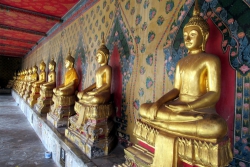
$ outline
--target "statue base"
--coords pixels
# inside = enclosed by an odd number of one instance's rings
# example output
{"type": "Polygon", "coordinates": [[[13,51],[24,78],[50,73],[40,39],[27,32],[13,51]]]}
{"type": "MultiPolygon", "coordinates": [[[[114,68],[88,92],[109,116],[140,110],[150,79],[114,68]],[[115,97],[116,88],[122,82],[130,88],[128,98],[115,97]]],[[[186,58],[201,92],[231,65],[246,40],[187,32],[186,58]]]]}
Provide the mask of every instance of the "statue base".
{"type": "Polygon", "coordinates": [[[47,114],[49,111],[50,110],[50,106],[53,105],[52,96],[53,98],[53,89],[49,90],[40,90],[40,96],[37,100],[37,104],[35,106],[36,111],[40,114],[47,114]]]}
{"type": "Polygon", "coordinates": [[[31,93],[31,87],[32,86],[28,85],[25,92],[23,96],[22,96],[25,101],[27,101],[27,100],[29,97],[31,93]]]}
{"type": "Polygon", "coordinates": [[[75,114],[74,108],[75,96],[59,96],[53,95],[53,97],[52,99],[54,103],[51,107],[50,105],[50,110],[48,114],[47,112],[47,120],[53,124],[56,128],[60,127],[64,127],[67,126],[68,122],[69,115],[70,116],[71,116],[75,114]]]}
{"type": "Polygon", "coordinates": [[[94,105],[96,106],[91,105],[87,105],[76,102],[75,105],[75,109],[77,113],[76,115],[72,116],[69,120],[71,124],[65,131],[65,136],[79,147],[81,151],[85,154],[90,158],[100,157],[103,156],[108,155],[110,151],[114,148],[116,144],[114,124],[113,119],[112,121],[113,106],[112,104],[94,105]]]}
{"type": "Polygon", "coordinates": [[[172,165],[168,163],[170,167],[177,167],[180,161],[184,162],[190,165],[194,165],[202,167],[208,166],[212,167],[216,167],[227,166],[231,162],[233,157],[230,145],[230,140],[227,136],[219,140],[218,139],[214,142],[207,141],[206,139],[195,139],[179,136],[168,134],[164,132],[159,131],[139,121],[137,121],[135,126],[134,135],[139,139],[138,144],[124,149],[126,162],[125,164],[129,166],[150,167],[155,167],[159,164],[166,164],[166,162],[172,161],[172,165]],[[162,154],[166,154],[164,159],[161,156],[162,154]],[[161,159],[156,159],[157,155],[161,159]],[[175,143],[169,145],[170,142],[175,143]]]}
{"type": "Polygon", "coordinates": [[[40,96],[40,87],[33,87],[32,90],[32,92],[30,96],[27,100],[27,101],[31,108],[35,107],[34,106],[37,102],[37,100],[40,96]]]}

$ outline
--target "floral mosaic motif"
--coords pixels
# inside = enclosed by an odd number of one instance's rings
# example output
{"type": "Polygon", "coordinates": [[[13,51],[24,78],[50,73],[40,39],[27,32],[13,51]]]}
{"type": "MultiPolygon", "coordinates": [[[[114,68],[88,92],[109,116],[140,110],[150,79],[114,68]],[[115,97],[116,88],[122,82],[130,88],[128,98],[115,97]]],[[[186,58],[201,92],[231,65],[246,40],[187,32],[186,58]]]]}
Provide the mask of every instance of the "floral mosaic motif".
{"type": "Polygon", "coordinates": [[[141,29],[144,31],[147,29],[147,22],[144,22],[142,25],[141,29]]]}
{"type": "Polygon", "coordinates": [[[140,106],[140,101],[137,99],[135,99],[133,103],[134,108],[137,110],[139,110],[140,106]]]}
{"type": "Polygon", "coordinates": [[[126,3],[125,8],[127,10],[131,9],[130,8],[130,0],[126,3]]]}
{"type": "MultiPolygon", "coordinates": [[[[249,31],[248,24],[244,19],[239,18],[238,21],[234,19],[232,15],[235,13],[231,13],[230,14],[231,10],[227,10],[222,7],[216,0],[210,0],[212,1],[204,2],[202,6],[202,11],[203,9],[204,13],[209,13],[210,8],[216,13],[211,15],[212,20],[214,21],[223,33],[224,34],[228,34],[227,29],[223,27],[228,27],[230,31],[230,37],[233,37],[228,39],[227,38],[224,40],[222,44],[223,48],[228,46],[229,45],[231,49],[230,52],[230,62],[233,67],[243,75],[247,75],[250,70],[250,42],[249,44],[250,36],[248,35],[249,31]],[[218,18],[218,16],[221,21],[221,23],[216,20],[214,20],[218,18]]],[[[250,11],[249,7],[245,7],[244,2],[237,2],[238,6],[234,7],[239,7],[243,10],[245,10],[243,16],[240,17],[249,17],[249,13],[250,11]]]]}
{"type": "Polygon", "coordinates": [[[140,69],[140,74],[143,75],[144,74],[146,70],[145,67],[141,66],[140,69]]]}
{"type": "Polygon", "coordinates": [[[174,2],[172,0],[167,2],[166,3],[165,11],[166,13],[167,14],[173,10],[174,6],[174,2]]]}
{"type": "Polygon", "coordinates": [[[149,54],[146,59],[146,63],[151,66],[152,66],[153,62],[153,54],[149,54]]]}
{"type": "Polygon", "coordinates": [[[105,16],[103,16],[101,20],[102,20],[102,23],[105,23],[105,16]]]}
{"type": "Polygon", "coordinates": [[[98,35],[95,35],[95,41],[97,41],[98,37],[98,35]]]}
{"type": "Polygon", "coordinates": [[[163,24],[164,21],[164,17],[162,15],[158,17],[157,22],[157,23],[159,26],[163,24]]]}
{"type": "Polygon", "coordinates": [[[135,30],[134,26],[133,28],[132,26],[131,29],[130,29],[133,34],[134,34],[135,30]]]}
{"type": "Polygon", "coordinates": [[[107,4],[106,0],[103,2],[103,10],[105,8],[107,4]]]}
{"type": "Polygon", "coordinates": [[[150,31],[148,35],[148,43],[151,43],[155,38],[155,32],[151,31],[150,31]]]}
{"type": "Polygon", "coordinates": [[[96,13],[98,13],[100,10],[100,6],[98,5],[96,9],[96,13]]]}
{"type": "Polygon", "coordinates": [[[136,17],[135,23],[136,25],[140,24],[140,23],[142,19],[142,17],[139,13],[136,17]]]}
{"type": "Polygon", "coordinates": [[[131,11],[130,12],[130,13],[132,16],[135,12],[135,7],[132,7],[131,11]]]}
{"type": "Polygon", "coordinates": [[[108,12],[110,8],[109,4],[106,9],[106,12],[108,12]]]}
{"type": "Polygon", "coordinates": [[[152,100],[149,99],[145,102],[148,103],[152,103],[152,100]]]}
{"type": "Polygon", "coordinates": [[[89,43],[91,43],[92,42],[92,38],[90,36],[89,38],[89,43]]]}
{"type": "Polygon", "coordinates": [[[142,0],[137,0],[135,1],[139,4],[141,4],[142,0]]]}
{"type": "Polygon", "coordinates": [[[153,81],[151,77],[147,77],[146,82],[146,88],[148,89],[153,86],[153,81]]]}
{"type": "Polygon", "coordinates": [[[107,29],[108,25],[108,21],[106,21],[105,26],[107,29]]]}
{"type": "Polygon", "coordinates": [[[91,13],[91,18],[94,14],[94,10],[92,10],[91,13]]]}
{"type": "Polygon", "coordinates": [[[114,12],[112,10],[109,15],[109,18],[112,19],[114,15],[114,12]]]}
{"type": "Polygon", "coordinates": [[[140,88],[138,93],[141,98],[144,94],[144,89],[142,88],[140,88]]]}
{"type": "Polygon", "coordinates": [[[135,36],[135,43],[138,44],[139,44],[141,40],[140,36],[135,36]]]}
{"type": "Polygon", "coordinates": [[[156,13],[156,9],[155,8],[151,8],[153,9],[150,9],[149,16],[150,21],[151,20],[155,17],[156,13]]]}
{"type": "Polygon", "coordinates": [[[144,6],[143,4],[144,9],[148,8],[149,4],[149,0],[145,0],[144,2],[144,6]]]}
{"type": "Polygon", "coordinates": [[[89,29],[92,30],[92,24],[90,24],[89,29]]]}
{"type": "Polygon", "coordinates": [[[99,16],[102,16],[102,10],[100,10],[99,16]]]}
{"type": "Polygon", "coordinates": [[[145,44],[142,44],[140,48],[141,53],[144,53],[146,49],[146,48],[145,44]]]}
{"type": "Polygon", "coordinates": [[[98,24],[98,20],[96,20],[95,25],[97,28],[98,24]]]}

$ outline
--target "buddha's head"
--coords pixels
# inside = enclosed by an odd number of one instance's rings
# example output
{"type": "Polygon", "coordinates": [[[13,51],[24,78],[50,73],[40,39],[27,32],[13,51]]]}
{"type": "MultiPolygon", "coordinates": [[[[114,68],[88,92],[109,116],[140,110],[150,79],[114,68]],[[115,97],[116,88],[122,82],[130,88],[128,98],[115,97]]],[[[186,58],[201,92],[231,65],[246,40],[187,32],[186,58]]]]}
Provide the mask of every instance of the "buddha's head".
{"type": "Polygon", "coordinates": [[[69,48],[68,56],[66,58],[65,63],[65,67],[68,69],[73,68],[75,59],[71,56],[71,53],[69,48]]]}
{"type": "Polygon", "coordinates": [[[109,51],[104,42],[104,37],[101,45],[97,52],[96,58],[98,63],[101,64],[108,64],[109,52],[109,51]]]}
{"type": "Polygon", "coordinates": [[[183,32],[185,45],[189,51],[189,52],[193,50],[198,50],[205,51],[205,48],[206,44],[209,34],[209,26],[207,22],[200,16],[200,12],[199,7],[197,2],[196,0],[193,13],[193,17],[191,17],[189,21],[184,27],[183,32]]]}
{"type": "Polygon", "coordinates": [[[50,71],[54,71],[56,66],[56,63],[53,58],[52,58],[49,64],[49,69],[50,71]]]}
{"type": "Polygon", "coordinates": [[[39,69],[42,71],[44,71],[46,67],[46,65],[43,60],[42,60],[39,66],[39,69]]]}
{"type": "Polygon", "coordinates": [[[32,72],[32,68],[31,66],[28,70],[28,74],[31,74],[32,72]]]}
{"type": "Polygon", "coordinates": [[[32,70],[33,74],[37,72],[38,68],[35,64],[32,68],[32,70]]]}

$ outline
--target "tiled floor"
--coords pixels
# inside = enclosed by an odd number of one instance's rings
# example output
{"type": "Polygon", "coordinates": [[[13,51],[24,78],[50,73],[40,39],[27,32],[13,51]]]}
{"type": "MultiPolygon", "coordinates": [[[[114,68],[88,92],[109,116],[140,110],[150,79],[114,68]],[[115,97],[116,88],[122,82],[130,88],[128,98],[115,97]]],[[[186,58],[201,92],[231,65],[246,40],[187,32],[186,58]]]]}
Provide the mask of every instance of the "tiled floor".
{"type": "MultiPolygon", "coordinates": [[[[47,151],[40,140],[31,126],[23,113],[11,95],[0,95],[0,167],[52,167],[56,167],[56,165],[52,159],[45,159],[44,156],[45,151],[47,151]]],[[[115,167],[125,162],[123,148],[120,144],[107,156],[93,159],[90,160],[98,167],[115,167]]],[[[65,135],[63,133],[61,136],[65,135]]]]}
{"type": "Polygon", "coordinates": [[[45,159],[44,156],[45,151],[47,151],[22,112],[15,102],[11,95],[0,95],[0,167],[56,167],[56,166],[52,159],[45,159]]]}

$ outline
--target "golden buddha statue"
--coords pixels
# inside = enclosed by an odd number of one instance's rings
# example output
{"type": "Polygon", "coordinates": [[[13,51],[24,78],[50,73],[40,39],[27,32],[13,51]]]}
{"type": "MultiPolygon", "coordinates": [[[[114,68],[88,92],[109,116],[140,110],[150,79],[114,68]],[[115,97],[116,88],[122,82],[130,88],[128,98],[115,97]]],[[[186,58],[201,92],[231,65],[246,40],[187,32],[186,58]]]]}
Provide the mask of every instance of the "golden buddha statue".
{"type": "Polygon", "coordinates": [[[97,52],[96,59],[100,66],[96,72],[96,82],[87,88],[77,94],[77,96],[79,100],[80,103],[91,104],[102,104],[106,103],[110,101],[110,93],[112,72],[112,68],[108,65],[108,61],[109,51],[106,47],[105,45],[101,45],[101,46],[97,52]]]}
{"type": "Polygon", "coordinates": [[[37,70],[38,72],[38,68],[35,64],[32,68],[32,71],[29,76],[29,79],[26,85],[27,85],[26,88],[24,96],[23,94],[23,98],[26,102],[31,93],[31,88],[32,84],[38,80],[38,75],[37,70]]]}
{"type": "MultiPolygon", "coordinates": [[[[196,3],[193,16],[184,27],[183,32],[185,45],[188,50],[188,55],[182,59],[177,63],[175,77],[174,88],[168,92],[155,102],[151,103],[142,104],[140,108],[139,113],[141,120],[138,120],[134,129],[134,135],[141,141],[145,142],[154,147],[155,151],[152,159],[151,164],[153,166],[177,166],[180,159],[192,165],[213,166],[226,166],[232,159],[230,143],[228,137],[225,145],[221,147],[222,152],[212,151],[217,146],[221,146],[221,141],[225,140],[227,133],[227,122],[220,116],[216,112],[215,106],[220,97],[221,85],[221,67],[219,57],[205,52],[205,47],[209,32],[209,25],[200,15],[198,3],[196,3]],[[208,142],[207,148],[201,143],[208,142]],[[201,156],[202,150],[205,155],[201,156]],[[165,154],[167,156],[161,157],[165,154]]],[[[125,150],[126,155],[129,157],[131,152],[140,156],[138,153],[139,148],[132,147],[125,150]]]]}
{"type": "Polygon", "coordinates": [[[48,75],[48,81],[40,86],[40,96],[37,101],[38,101],[36,105],[35,106],[36,110],[41,114],[44,114],[49,112],[49,109],[50,107],[53,103],[52,98],[53,94],[53,90],[56,86],[56,73],[55,71],[56,63],[53,58],[52,59],[49,64],[49,71],[50,71],[48,75]]]}
{"type": "Polygon", "coordinates": [[[65,65],[66,69],[67,69],[64,80],[64,83],[53,89],[54,94],[52,99],[54,103],[51,107],[50,109],[51,111],[47,114],[47,118],[55,127],[66,126],[67,124],[68,116],[71,115],[75,114],[73,107],[73,106],[75,102],[75,92],[79,83],[79,81],[77,73],[75,69],[74,68],[74,63],[75,59],[71,56],[70,50],[67,57],[66,56],[65,65]],[[57,120],[56,122],[54,121],[57,120]]]}
{"type": "Polygon", "coordinates": [[[48,75],[48,81],[40,86],[41,88],[41,90],[51,90],[55,88],[56,86],[56,74],[55,70],[56,66],[56,63],[53,58],[52,59],[49,64],[49,71],[50,71],[48,75]]]}
{"type": "Polygon", "coordinates": [[[75,143],[85,143],[85,145],[78,145],[83,152],[90,158],[93,158],[99,156],[107,155],[112,148],[115,144],[113,135],[110,135],[113,128],[113,122],[111,118],[113,113],[113,105],[110,101],[112,72],[112,68],[108,64],[109,51],[105,45],[103,40],[101,45],[97,52],[96,59],[100,66],[96,72],[96,82],[82,91],[77,94],[79,101],[75,103],[75,110],[77,114],[69,118],[69,122],[70,126],[65,131],[65,136],[70,140],[75,143]],[[98,142],[100,146],[95,145],[96,149],[100,149],[103,154],[98,155],[94,153],[93,145],[90,144],[86,141],[90,141],[90,143],[94,143],[98,142]],[[87,125],[89,127],[86,129],[87,125]]]}
{"type": "Polygon", "coordinates": [[[34,105],[37,101],[37,99],[40,95],[40,85],[41,85],[46,82],[46,71],[45,73],[46,65],[44,62],[45,61],[41,61],[40,65],[39,66],[40,71],[39,76],[39,80],[35,82],[32,84],[31,93],[27,101],[28,101],[28,104],[33,108],[34,105]]]}
{"type": "Polygon", "coordinates": [[[32,68],[28,69],[27,69],[21,72],[20,83],[20,87],[19,85],[20,89],[20,96],[23,97],[25,93],[26,88],[31,76],[32,72],[32,68]]]}

